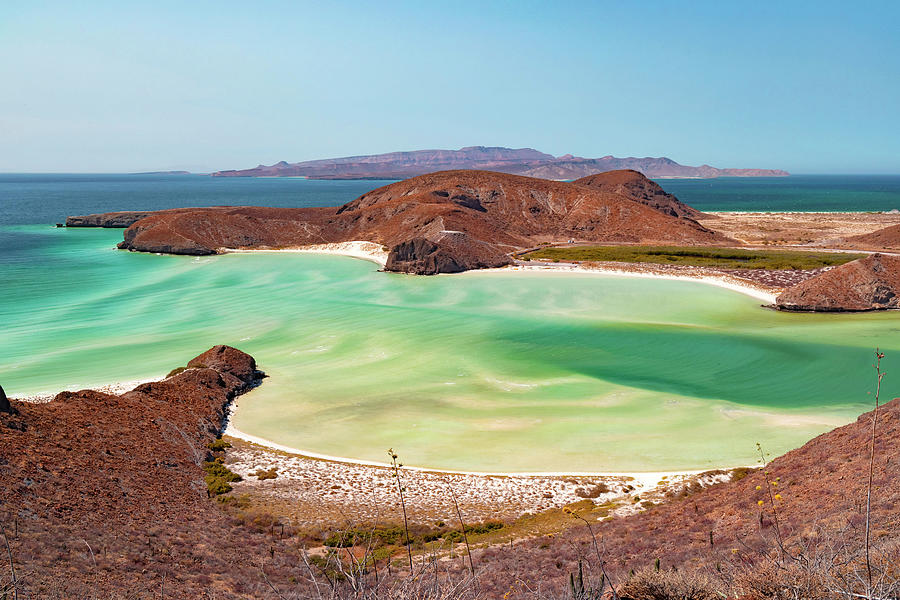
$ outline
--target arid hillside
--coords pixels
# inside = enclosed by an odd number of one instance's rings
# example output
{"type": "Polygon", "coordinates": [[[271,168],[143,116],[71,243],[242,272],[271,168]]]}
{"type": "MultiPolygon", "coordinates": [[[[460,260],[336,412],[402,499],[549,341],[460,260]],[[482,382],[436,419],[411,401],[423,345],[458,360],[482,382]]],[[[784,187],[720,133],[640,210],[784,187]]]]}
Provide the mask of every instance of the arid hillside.
{"type": "MultiPolygon", "coordinates": [[[[689,219],[671,215],[670,206],[655,207],[646,194],[653,184],[625,186],[602,183],[607,178],[617,181],[623,176],[615,172],[595,176],[588,186],[482,171],[447,171],[417,177],[378,188],[337,209],[307,208],[222,207],[165,211],[138,220],[126,230],[121,249],[180,254],[212,254],[223,248],[275,248],[363,240],[381,244],[391,249],[387,270],[426,274],[500,266],[510,263],[509,252],[543,243],[564,241],[701,245],[725,244],[733,241],[689,219]]],[[[630,180],[646,178],[635,173],[627,175],[630,180]]]]}

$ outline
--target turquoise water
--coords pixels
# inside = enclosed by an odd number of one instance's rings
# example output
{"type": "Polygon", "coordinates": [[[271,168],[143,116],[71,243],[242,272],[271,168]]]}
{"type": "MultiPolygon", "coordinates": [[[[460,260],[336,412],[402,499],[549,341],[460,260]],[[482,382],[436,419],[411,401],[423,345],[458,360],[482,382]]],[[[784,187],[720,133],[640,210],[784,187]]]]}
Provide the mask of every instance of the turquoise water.
{"type": "MultiPolygon", "coordinates": [[[[29,224],[62,222],[69,215],[124,210],[152,210],[188,206],[232,205],[298,206],[338,206],[388,181],[315,181],[281,178],[216,178],[200,175],[155,176],[143,175],[0,174],[0,224],[29,224]]],[[[706,180],[659,180],[660,185],[683,201],[703,211],[882,211],[900,208],[900,176],[818,176],[797,175],[784,178],[725,178],[706,180]]]]}
{"type": "Polygon", "coordinates": [[[335,256],[250,254],[198,258],[148,255],[115,251],[121,230],[67,230],[35,225],[0,226],[0,317],[0,382],[13,397],[159,376],[216,343],[231,344],[253,354],[270,377],[262,386],[240,399],[234,422],[239,429],[288,446],[339,456],[382,461],[386,447],[398,448],[406,464],[481,471],[607,471],[700,468],[754,463],[757,440],[773,453],[783,452],[864,411],[872,388],[871,349],[877,344],[887,351],[887,371],[900,354],[900,320],[896,314],[834,315],[792,315],[763,310],[753,298],[698,283],[590,276],[511,273],[476,273],[428,278],[380,273],[374,263],[335,256]]]}

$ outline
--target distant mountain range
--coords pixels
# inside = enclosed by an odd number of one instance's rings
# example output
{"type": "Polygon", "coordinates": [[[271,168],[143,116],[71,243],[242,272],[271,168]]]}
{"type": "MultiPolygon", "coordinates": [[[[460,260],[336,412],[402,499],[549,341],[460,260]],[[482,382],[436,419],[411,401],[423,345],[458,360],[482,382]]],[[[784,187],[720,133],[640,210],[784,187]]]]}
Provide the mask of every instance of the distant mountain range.
{"type": "Polygon", "coordinates": [[[652,178],[772,177],[790,175],[784,170],[717,168],[707,165],[696,167],[682,165],[666,157],[618,158],[610,155],[599,158],[581,158],[569,154],[557,157],[528,148],[514,149],[499,147],[472,146],[454,150],[424,150],[318,160],[293,163],[282,161],[270,166],[260,165],[251,169],[218,171],[211,175],[219,177],[306,177],[312,179],[403,179],[437,171],[464,169],[489,170],[553,180],[572,180],[601,172],[623,169],[632,169],[652,178]]]}

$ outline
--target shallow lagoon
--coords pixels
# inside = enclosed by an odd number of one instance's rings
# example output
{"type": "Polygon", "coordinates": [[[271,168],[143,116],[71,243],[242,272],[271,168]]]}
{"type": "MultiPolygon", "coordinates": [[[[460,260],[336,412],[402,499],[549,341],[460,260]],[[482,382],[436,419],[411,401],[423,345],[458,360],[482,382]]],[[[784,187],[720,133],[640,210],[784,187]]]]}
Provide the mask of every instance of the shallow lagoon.
{"type": "Polygon", "coordinates": [[[289,446],[325,454],[382,461],[389,446],[399,450],[406,464],[459,470],[600,472],[697,469],[754,463],[757,440],[773,455],[795,447],[821,432],[853,419],[866,408],[872,386],[871,351],[876,344],[888,351],[886,369],[900,356],[900,314],[794,315],[764,310],[754,298],[700,283],[598,276],[531,273],[476,273],[428,278],[380,273],[374,263],[335,256],[251,254],[199,258],[147,255],[115,251],[121,230],[60,230],[39,226],[4,227],[6,252],[2,261],[0,371],[3,386],[12,397],[160,376],[216,343],[228,343],[253,354],[270,377],[261,387],[240,399],[233,423],[239,430],[289,446]]]}

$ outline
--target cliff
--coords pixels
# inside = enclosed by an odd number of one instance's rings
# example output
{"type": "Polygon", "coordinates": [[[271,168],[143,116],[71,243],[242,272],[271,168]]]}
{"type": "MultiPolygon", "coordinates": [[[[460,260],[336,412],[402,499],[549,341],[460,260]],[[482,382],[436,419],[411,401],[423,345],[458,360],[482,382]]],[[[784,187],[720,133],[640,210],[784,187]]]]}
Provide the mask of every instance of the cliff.
{"type": "Polygon", "coordinates": [[[775,307],[781,310],[798,311],[841,312],[881,310],[900,308],[900,257],[876,253],[861,259],[839,266],[789,288],[776,299],[775,307]]]}
{"type": "Polygon", "coordinates": [[[623,180],[621,172],[596,175],[587,186],[484,171],[445,171],[413,178],[373,190],[338,208],[212,207],[161,212],[136,221],[126,231],[120,249],[179,254],[213,254],[224,248],[274,248],[364,240],[391,248],[387,269],[422,274],[445,273],[510,264],[509,253],[545,242],[566,241],[709,245],[735,242],[690,219],[672,215],[671,206],[654,207],[643,194],[654,185],[635,172],[623,177],[629,181],[644,180],[633,188],[602,183],[623,180]]]}
{"type": "Polygon", "coordinates": [[[609,156],[598,158],[584,158],[567,155],[556,157],[529,148],[515,149],[496,147],[473,146],[454,150],[425,150],[317,160],[294,163],[282,161],[269,166],[261,165],[250,169],[217,171],[211,175],[221,177],[265,177],[300,176],[315,179],[402,179],[441,170],[457,170],[466,169],[489,170],[540,178],[559,180],[572,180],[602,171],[629,169],[638,171],[649,177],[702,178],[729,177],[788,176],[787,171],[760,169],[720,169],[706,165],[695,167],[682,165],[668,158],[636,157],[620,158],[609,156]]]}

